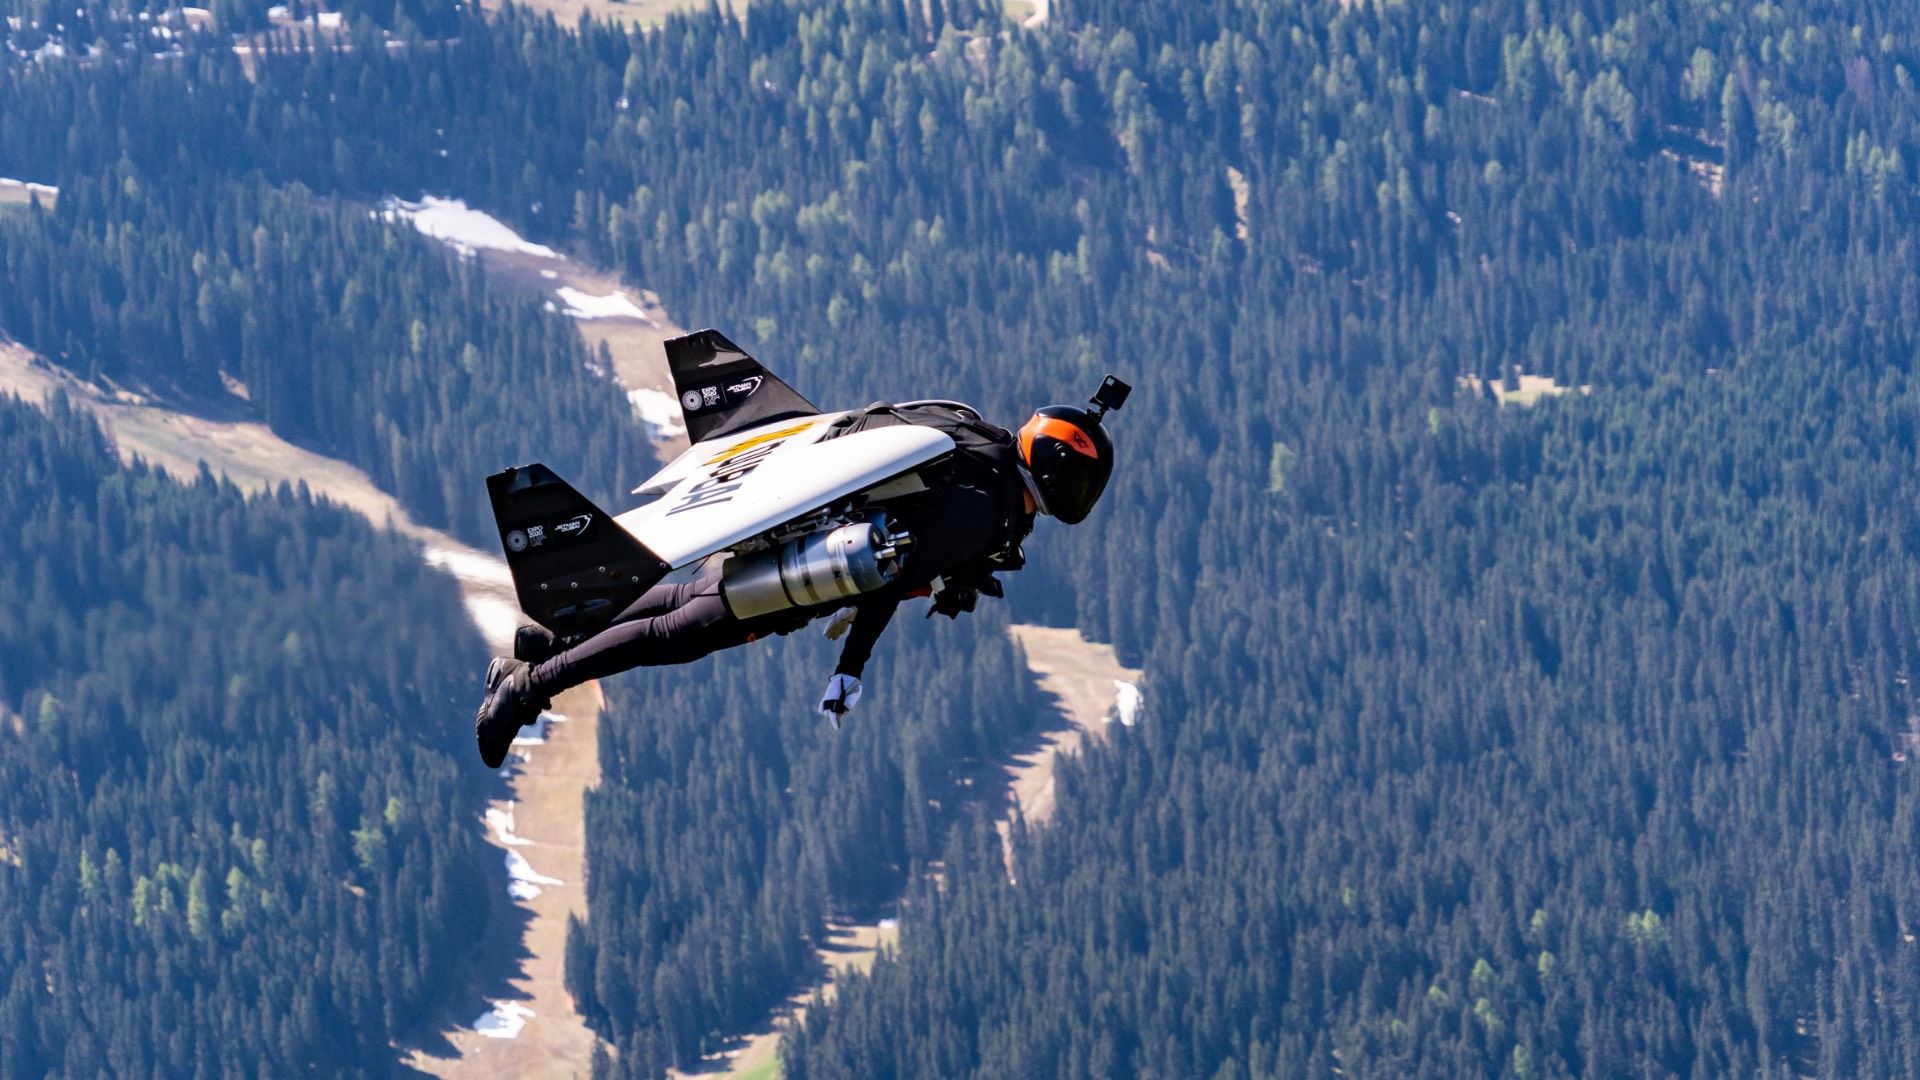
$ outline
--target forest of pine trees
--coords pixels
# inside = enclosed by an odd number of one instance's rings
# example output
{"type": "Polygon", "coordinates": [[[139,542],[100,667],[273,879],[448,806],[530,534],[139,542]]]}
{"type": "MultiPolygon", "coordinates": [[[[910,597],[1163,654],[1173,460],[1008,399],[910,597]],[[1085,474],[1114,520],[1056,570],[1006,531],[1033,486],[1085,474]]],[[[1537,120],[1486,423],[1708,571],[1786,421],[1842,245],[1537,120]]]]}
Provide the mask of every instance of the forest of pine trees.
{"type": "Polygon", "coordinates": [[[0,513],[9,524],[9,555],[0,564],[0,848],[0,1070],[5,1076],[382,1074],[392,1066],[394,1040],[417,1036],[423,1009],[437,1005],[470,969],[494,878],[472,819],[480,790],[463,730],[437,721],[460,708],[480,647],[451,580],[427,570],[410,544],[291,489],[252,499],[207,475],[185,486],[144,468],[122,469],[91,420],[60,405],[51,414],[0,398],[0,513]],[[439,646],[418,648],[425,627],[439,646]]]}
{"type": "MultiPolygon", "coordinates": [[[[441,298],[485,284],[364,215],[384,195],[453,194],[660,292],[683,325],[719,325],[821,402],[957,395],[1008,423],[1119,370],[1140,387],[1118,428],[1123,463],[1106,505],[1082,528],[1043,528],[1009,597],[1012,615],[1078,624],[1146,667],[1153,712],[1140,730],[1066,769],[1055,820],[1022,846],[1013,886],[985,820],[1000,807],[943,796],[1024,725],[1033,697],[990,617],[893,633],[853,731],[827,739],[803,715],[829,651],[798,636],[723,662],[620,679],[589,819],[590,913],[569,938],[569,979],[616,1075],[658,1075],[798,987],[822,918],[906,893],[900,948],[788,1040],[789,1076],[1905,1075],[1917,1072],[1913,759],[1920,508],[1915,501],[1920,12],[1906,5],[1598,0],[1144,5],[1062,0],[1039,31],[969,3],[827,0],[695,13],[645,34],[506,12],[423,47],[278,52],[247,73],[217,47],[177,60],[18,65],[0,74],[0,173],[62,184],[58,209],[0,230],[10,276],[47,267],[0,315],[0,327],[82,371],[203,393],[219,370],[290,388],[275,426],[358,461],[431,517],[483,535],[473,478],[525,446],[463,440],[530,375],[439,383],[469,343],[493,343],[594,420],[620,411],[550,316],[441,298]],[[304,306],[294,346],[247,344],[250,289],[304,306]],[[1573,392],[1502,407],[1462,377],[1513,387],[1524,373],[1573,392]],[[363,315],[342,300],[355,275],[391,285],[363,315]]],[[[590,483],[636,464],[610,419],[577,451],[590,483]]]]}

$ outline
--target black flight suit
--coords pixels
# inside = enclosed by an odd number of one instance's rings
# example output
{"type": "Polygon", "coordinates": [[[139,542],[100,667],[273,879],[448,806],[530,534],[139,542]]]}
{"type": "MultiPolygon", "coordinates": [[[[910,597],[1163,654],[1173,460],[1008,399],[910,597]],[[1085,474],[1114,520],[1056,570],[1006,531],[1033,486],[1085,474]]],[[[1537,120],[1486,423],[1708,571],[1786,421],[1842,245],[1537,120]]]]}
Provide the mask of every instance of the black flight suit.
{"type": "MultiPolygon", "coordinates": [[[[1019,568],[1018,545],[1033,525],[1011,433],[945,406],[926,405],[904,408],[878,403],[835,421],[824,439],[901,423],[933,427],[952,435],[961,448],[939,464],[921,470],[929,489],[888,503],[893,522],[914,538],[900,573],[890,584],[851,600],[856,613],[835,672],[859,678],[874,646],[902,600],[943,579],[936,610],[971,610],[975,590],[998,594],[989,576],[993,570],[1019,568]]],[[[742,619],[733,615],[723,598],[721,572],[713,569],[686,583],[655,586],[617,616],[607,628],[535,667],[531,675],[533,689],[543,696],[638,666],[679,665],[766,635],[787,633],[843,606],[844,602],[742,619]]]]}

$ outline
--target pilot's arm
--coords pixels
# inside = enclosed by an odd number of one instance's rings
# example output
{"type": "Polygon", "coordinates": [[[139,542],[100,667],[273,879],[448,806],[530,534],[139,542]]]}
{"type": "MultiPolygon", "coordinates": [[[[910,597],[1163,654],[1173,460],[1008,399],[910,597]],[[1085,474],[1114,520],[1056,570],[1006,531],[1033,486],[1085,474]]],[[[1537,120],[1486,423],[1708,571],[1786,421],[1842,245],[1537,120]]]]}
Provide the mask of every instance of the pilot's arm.
{"type": "Polygon", "coordinates": [[[901,598],[897,588],[890,586],[861,598],[851,607],[852,623],[847,630],[841,658],[822,695],[820,714],[838,730],[842,719],[857,704],[862,692],[860,677],[874,645],[897,609],[901,598]]]}
{"type": "Polygon", "coordinates": [[[902,598],[894,589],[884,589],[860,598],[853,606],[854,615],[835,673],[860,679],[874,646],[892,618],[902,598]]]}
{"type": "Polygon", "coordinates": [[[842,717],[856,705],[862,691],[860,680],[873,648],[904,598],[953,568],[989,552],[997,536],[998,507],[990,495],[972,488],[959,488],[910,523],[914,539],[904,577],[853,602],[854,615],[838,665],[821,697],[820,714],[837,728],[842,717]]]}

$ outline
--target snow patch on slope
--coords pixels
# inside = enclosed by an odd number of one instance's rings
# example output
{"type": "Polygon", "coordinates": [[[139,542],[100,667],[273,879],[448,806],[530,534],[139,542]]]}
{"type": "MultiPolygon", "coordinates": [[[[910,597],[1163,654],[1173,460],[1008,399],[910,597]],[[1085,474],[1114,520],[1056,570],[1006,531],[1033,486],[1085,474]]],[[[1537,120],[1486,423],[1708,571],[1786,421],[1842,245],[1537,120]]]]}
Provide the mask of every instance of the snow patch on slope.
{"type": "Polygon", "coordinates": [[[655,389],[642,388],[629,391],[627,395],[636,415],[650,430],[655,439],[684,437],[687,431],[681,407],[673,395],[655,389]]]}
{"type": "Polygon", "coordinates": [[[658,324],[626,293],[618,290],[602,296],[595,296],[567,285],[556,289],[556,294],[566,308],[566,314],[577,319],[629,318],[642,321],[658,329],[658,324]]]}
{"type": "Polygon", "coordinates": [[[564,257],[547,246],[526,241],[511,228],[485,212],[468,207],[463,200],[428,195],[416,204],[393,198],[384,201],[382,215],[388,220],[406,220],[423,234],[447,243],[463,255],[471,256],[478,250],[495,250],[523,253],[543,258],[560,259],[564,257]]]}
{"type": "Polygon", "coordinates": [[[513,899],[529,900],[541,894],[540,886],[559,886],[564,884],[562,880],[539,874],[522,854],[514,850],[508,850],[505,855],[505,862],[510,879],[508,890],[513,899]]]}
{"type": "Polygon", "coordinates": [[[3,177],[0,177],[0,188],[24,189],[27,193],[51,197],[59,195],[57,186],[3,177]]]}
{"type": "Polygon", "coordinates": [[[504,846],[520,846],[529,845],[533,842],[515,833],[515,821],[510,802],[507,809],[490,808],[485,811],[485,818],[497,841],[504,846]]]}
{"type": "Polygon", "coordinates": [[[510,646],[522,618],[509,570],[503,560],[463,546],[455,547],[429,540],[424,546],[424,557],[428,564],[449,573],[464,586],[463,597],[470,617],[490,645],[497,649],[510,646]]]}
{"type": "Polygon", "coordinates": [[[521,747],[543,745],[549,736],[551,724],[564,722],[568,719],[565,715],[549,711],[540,713],[535,722],[522,728],[512,742],[513,747],[521,747]]]}
{"type": "Polygon", "coordinates": [[[479,1034],[498,1039],[516,1039],[528,1020],[535,1016],[535,1012],[518,1002],[489,1000],[491,1010],[474,1021],[474,1029],[479,1034]]]}
{"type": "Polygon", "coordinates": [[[1114,713],[1119,722],[1126,727],[1133,727],[1138,720],[1144,706],[1144,698],[1142,692],[1135,683],[1118,680],[1113,680],[1116,693],[1114,713]]]}

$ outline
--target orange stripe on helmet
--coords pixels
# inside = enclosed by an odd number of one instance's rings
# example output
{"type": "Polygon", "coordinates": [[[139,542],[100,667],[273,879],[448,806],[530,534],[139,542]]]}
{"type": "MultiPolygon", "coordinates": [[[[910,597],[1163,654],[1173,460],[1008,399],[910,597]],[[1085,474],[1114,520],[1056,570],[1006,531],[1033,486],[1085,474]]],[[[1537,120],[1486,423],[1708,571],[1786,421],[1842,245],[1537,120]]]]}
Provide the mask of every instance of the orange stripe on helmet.
{"type": "Polygon", "coordinates": [[[1020,448],[1023,459],[1032,463],[1032,443],[1036,437],[1047,436],[1065,443],[1078,453],[1097,461],[1100,456],[1097,446],[1084,430],[1069,421],[1035,414],[1022,428],[1019,433],[1020,448]]]}

